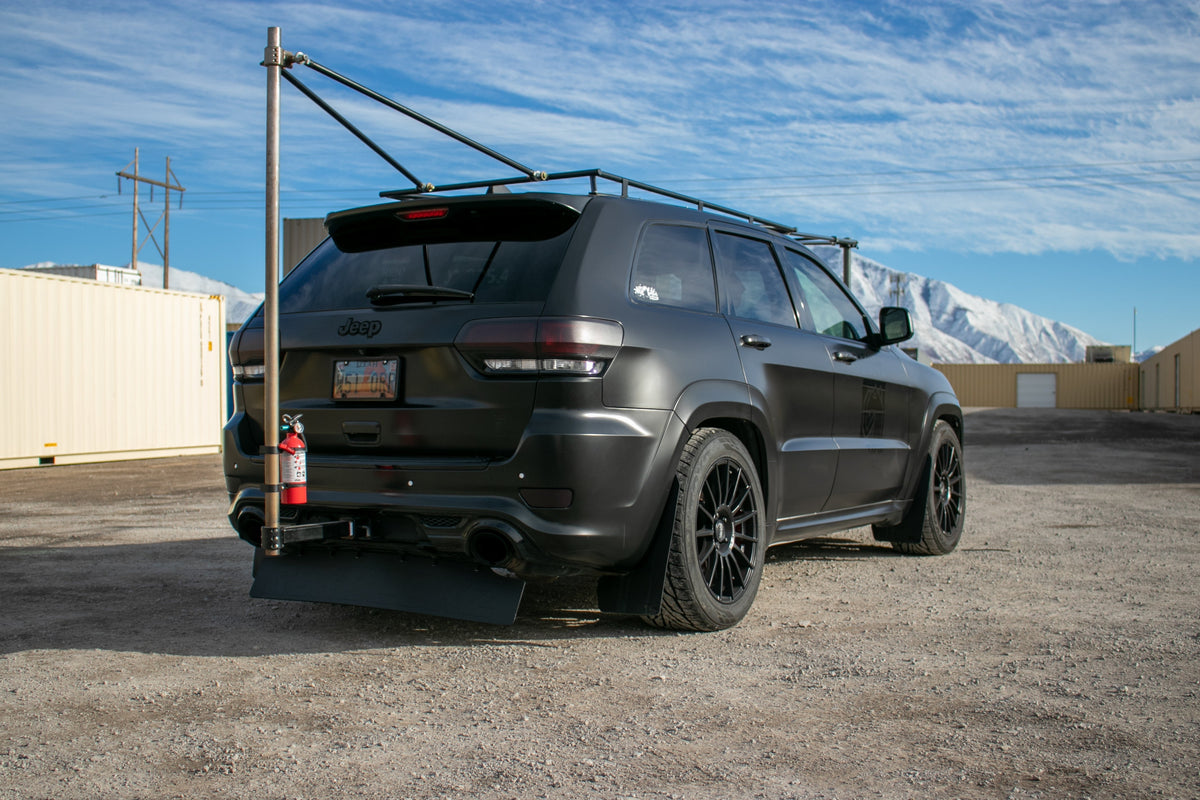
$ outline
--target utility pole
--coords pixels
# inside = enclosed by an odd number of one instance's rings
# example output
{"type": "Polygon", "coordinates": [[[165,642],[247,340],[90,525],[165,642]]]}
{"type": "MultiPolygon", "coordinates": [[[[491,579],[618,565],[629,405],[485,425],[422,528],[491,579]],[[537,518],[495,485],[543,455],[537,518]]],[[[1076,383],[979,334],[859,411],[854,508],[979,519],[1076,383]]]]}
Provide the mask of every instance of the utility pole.
{"type": "Polygon", "coordinates": [[[891,287],[889,293],[892,306],[903,306],[906,292],[908,278],[907,274],[892,274],[889,278],[889,282],[891,287]]]}
{"type": "Polygon", "coordinates": [[[264,326],[264,448],[264,520],[262,540],[264,556],[275,557],[282,555],[282,546],[279,542],[280,514],[280,465],[279,448],[280,436],[278,291],[279,277],[279,230],[280,92],[281,70],[290,64],[290,54],[282,48],[280,27],[270,27],[262,65],[267,68],[267,82],[265,230],[265,299],[263,308],[264,326]]]}
{"type": "Polygon", "coordinates": [[[170,194],[173,190],[180,193],[179,203],[181,208],[183,188],[170,168],[170,157],[166,157],[166,172],[164,181],[158,181],[141,176],[139,170],[139,148],[135,148],[134,160],[122,170],[117,172],[119,193],[122,185],[120,178],[133,180],[133,204],[131,269],[138,270],[138,255],[145,242],[139,242],[139,217],[147,228],[146,242],[152,240],[163,261],[163,289],[169,289],[169,252],[170,194]],[[164,211],[152,225],[146,219],[139,206],[139,183],[148,183],[151,187],[151,202],[153,202],[153,187],[158,186],[165,190],[165,204],[164,211]],[[164,225],[163,242],[161,247],[155,235],[155,230],[161,221],[164,225]],[[133,173],[127,172],[132,165],[133,173]]]}

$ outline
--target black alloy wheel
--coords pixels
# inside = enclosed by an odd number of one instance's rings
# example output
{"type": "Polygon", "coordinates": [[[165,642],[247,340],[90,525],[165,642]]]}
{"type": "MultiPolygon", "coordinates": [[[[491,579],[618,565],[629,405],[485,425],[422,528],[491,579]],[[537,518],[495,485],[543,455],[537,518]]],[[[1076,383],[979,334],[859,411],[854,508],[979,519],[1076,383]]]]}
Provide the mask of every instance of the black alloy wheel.
{"type": "Polygon", "coordinates": [[[935,520],[944,535],[951,535],[960,530],[964,504],[962,460],[955,442],[944,440],[937,449],[932,476],[932,497],[935,520]]]}
{"type": "Polygon", "coordinates": [[[913,511],[924,511],[920,521],[919,540],[893,542],[893,547],[903,553],[917,555],[945,555],[955,549],[962,535],[966,509],[966,476],[963,462],[961,442],[953,427],[944,420],[938,420],[934,428],[929,449],[929,481],[923,509],[918,504],[913,511]]]}
{"type": "Polygon", "coordinates": [[[752,604],[761,581],[767,544],[764,495],[755,465],[744,444],[728,430],[703,427],[692,434],[678,463],[676,476],[679,488],[673,509],[670,546],[660,612],[643,618],[654,626],[682,630],[711,631],[731,627],[742,620],[752,604]]]}

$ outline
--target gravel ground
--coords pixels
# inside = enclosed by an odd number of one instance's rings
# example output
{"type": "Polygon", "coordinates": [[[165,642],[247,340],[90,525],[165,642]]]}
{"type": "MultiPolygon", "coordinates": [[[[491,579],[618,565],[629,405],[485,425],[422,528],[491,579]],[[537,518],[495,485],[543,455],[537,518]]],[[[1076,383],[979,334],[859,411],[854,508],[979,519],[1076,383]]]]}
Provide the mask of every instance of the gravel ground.
{"type": "Polygon", "coordinates": [[[668,634],[595,612],[593,586],[567,581],[530,587],[515,626],[495,627],[366,609],[249,599],[251,550],[227,528],[219,458],[201,457],[0,472],[0,798],[67,798],[593,797],[600,798],[1180,798],[1200,796],[1200,617],[1194,575],[1200,554],[1200,417],[1096,412],[978,410],[967,415],[968,519],[960,550],[944,558],[899,557],[862,530],[771,550],[757,604],[739,627],[715,634],[668,634]]]}

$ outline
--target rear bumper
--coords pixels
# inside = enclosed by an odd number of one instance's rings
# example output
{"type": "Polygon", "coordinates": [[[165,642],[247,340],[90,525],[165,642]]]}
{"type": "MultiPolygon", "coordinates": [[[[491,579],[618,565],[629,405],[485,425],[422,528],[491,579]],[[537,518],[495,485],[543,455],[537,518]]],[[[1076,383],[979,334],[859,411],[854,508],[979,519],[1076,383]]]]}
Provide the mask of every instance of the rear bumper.
{"type": "MultiPolygon", "coordinates": [[[[520,574],[568,574],[574,572],[619,572],[632,568],[647,550],[673,475],[676,445],[683,436],[683,424],[667,410],[607,409],[600,411],[548,409],[535,411],[517,449],[510,458],[494,462],[388,458],[308,453],[308,504],[282,507],[283,521],[294,524],[353,519],[356,535],[298,546],[343,547],[422,551],[484,562],[520,574]],[[567,490],[570,504],[561,506],[567,490]]],[[[257,544],[255,522],[260,526],[263,506],[263,459],[241,440],[246,427],[238,413],[226,424],[224,457],[230,522],[246,540],[257,544]]]]}

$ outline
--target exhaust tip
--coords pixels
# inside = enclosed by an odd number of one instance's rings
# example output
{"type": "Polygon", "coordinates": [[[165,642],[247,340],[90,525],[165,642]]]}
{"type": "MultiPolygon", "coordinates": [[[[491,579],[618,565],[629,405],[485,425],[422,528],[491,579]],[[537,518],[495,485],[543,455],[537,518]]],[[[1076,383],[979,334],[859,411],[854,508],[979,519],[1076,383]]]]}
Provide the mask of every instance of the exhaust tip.
{"type": "Polygon", "coordinates": [[[507,537],[498,531],[490,529],[480,529],[469,538],[468,549],[471,557],[491,567],[503,567],[514,559],[514,552],[512,544],[507,537]]]}
{"type": "Polygon", "coordinates": [[[238,514],[235,528],[241,538],[257,547],[261,547],[262,539],[262,530],[265,523],[265,514],[259,509],[252,506],[244,507],[238,514]]]}
{"type": "Polygon", "coordinates": [[[514,528],[506,523],[489,520],[480,522],[468,536],[467,541],[468,554],[476,561],[492,568],[512,569],[520,565],[522,559],[519,553],[519,547],[522,540],[521,534],[514,528]]]}

